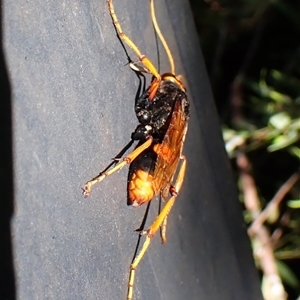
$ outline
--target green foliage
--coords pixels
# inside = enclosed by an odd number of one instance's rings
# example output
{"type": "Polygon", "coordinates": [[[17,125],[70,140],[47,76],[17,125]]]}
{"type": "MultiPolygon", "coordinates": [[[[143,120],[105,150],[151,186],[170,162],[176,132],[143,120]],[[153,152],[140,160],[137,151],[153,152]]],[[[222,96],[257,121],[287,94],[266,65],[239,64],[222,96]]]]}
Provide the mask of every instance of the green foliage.
{"type": "Polygon", "coordinates": [[[276,260],[277,266],[280,276],[284,283],[295,289],[297,289],[298,288],[300,283],[299,280],[295,274],[287,264],[280,260],[276,260]]]}
{"type": "MultiPolygon", "coordinates": [[[[254,152],[253,164],[255,168],[255,153],[259,148],[270,153],[276,152],[283,153],[294,157],[296,163],[295,168],[300,166],[300,103],[299,99],[300,93],[300,84],[294,84],[299,81],[295,78],[276,70],[267,71],[263,70],[257,82],[248,78],[244,78],[241,82],[246,91],[245,96],[245,101],[248,110],[247,117],[232,123],[231,127],[224,126],[223,131],[223,135],[227,151],[230,157],[234,158],[242,145],[245,152],[249,153],[254,152]]],[[[267,221],[271,232],[275,231],[277,226],[281,227],[280,222],[282,216],[288,215],[290,219],[284,224],[284,234],[278,239],[274,239],[274,253],[277,258],[277,266],[280,277],[285,284],[296,291],[299,290],[300,282],[297,276],[286,261],[290,259],[300,259],[300,218],[299,207],[300,209],[299,189],[295,189],[294,193],[295,199],[286,201],[286,205],[276,206],[268,214],[267,221]],[[271,227],[275,225],[275,230],[271,227]]],[[[270,295],[272,288],[266,276],[263,276],[262,285],[262,289],[265,299],[273,299],[270,295]]],[[[251,213],[246,211],[244,214],[246,223],[250,223],[252,219],[251,213]]],[[[240,199],[243,199],[243,192],[240,188],[240,199]]],[[[273,195],[278,191],[274,190],[273,195]]],[[[282,178],[282,182],[287,179],[282,178]]],[[[256,189],[260,190],[259,185],[256,189]]],[[[261,202],[263,205],[263,198],[261,202]]]]}
{"type": "MultiPolygon", "coordinates": [[[[300,28],[300,1],[286,0],[190,0],[193,10],[207,67],[220,116],[223,121],[223,136],[227,152],[233,163],[233,167],[237,167],[235,159],[239,151],[244,151],[249,159],[262,210],[286,181],[300,167],[300,48],[299,44],[300,28]]],[[[290,259],[300,261],[300,186],[299,181],[289,192],[278,207],[274,209],[265,224],[272,235],[273,248],[278,261],[278,267],[282,280],[296,292],[289,294],[289,299],[294,299],[299,296],[299,272],[296,276],[291,269],[290,259]],[[276,236],[278,229],[283,233],[276,236]]],[[[249,224],[254,220],[251,212],[244,210],[245,223],[249,224]]],[[[243,203],[245,196],[240,188],[239,200],[243,203]]],[[[241,181],[236,171],[237,187],[241,181]]]]}
{"type": "Polygon", "coordinates": [[[243,81],[244,85],[247,90],[247,103],[249,114],[249,118],[236,123],[230,128],[224,125],[223,135],[227,151],[230,157],[234,157],[236,149],[242,144],[246,144],[246,151],[251,151],[263,146],[270,152],[281,150],[285,151],[299,159],[300,155],[299,143],[300,139],[300,101],[296,98],[293,99],[293,94],[300,96],[300,81],[297,87],[294,83],[296,80],[275,70],[267,72],[263,70],[258,82],[245,78],[243,81]],[[288,93],[283,91],[290,91],[288,93]]]}

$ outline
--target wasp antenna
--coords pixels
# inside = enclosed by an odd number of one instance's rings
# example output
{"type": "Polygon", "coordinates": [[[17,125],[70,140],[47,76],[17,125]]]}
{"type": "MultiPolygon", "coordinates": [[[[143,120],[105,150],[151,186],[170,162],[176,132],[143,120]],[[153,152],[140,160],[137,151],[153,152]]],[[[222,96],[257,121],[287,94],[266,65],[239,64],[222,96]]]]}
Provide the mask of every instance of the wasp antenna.
{"type": "Polygon", "coordinates": [[[170,64],[171,69],[171,73],[175,75],[175,67],[173,57],[171,53],[170,49],[161,31],[157,22],[155,12],[154,4],[154,0],[150,0],[151,14],[152,21],[156,32],[158,36],[162,43],[168,57],[170,64]]]}

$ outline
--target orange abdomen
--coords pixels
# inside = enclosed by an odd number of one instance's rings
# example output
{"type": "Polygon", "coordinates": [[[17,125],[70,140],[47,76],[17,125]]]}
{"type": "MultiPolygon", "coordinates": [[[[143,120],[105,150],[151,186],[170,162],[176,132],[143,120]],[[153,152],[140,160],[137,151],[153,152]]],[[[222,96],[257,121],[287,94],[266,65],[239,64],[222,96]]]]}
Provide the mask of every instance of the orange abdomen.
{"type": "Polygon", "coordinates": [[[153,177],[147,172],[143,170],[139,169],[132,171],[128,184],[128,204],[134,206],[138,206],[142,205],[142,204],[150,201],[155,195],[156,194],[154,189],[153,182],[153,177]]]}

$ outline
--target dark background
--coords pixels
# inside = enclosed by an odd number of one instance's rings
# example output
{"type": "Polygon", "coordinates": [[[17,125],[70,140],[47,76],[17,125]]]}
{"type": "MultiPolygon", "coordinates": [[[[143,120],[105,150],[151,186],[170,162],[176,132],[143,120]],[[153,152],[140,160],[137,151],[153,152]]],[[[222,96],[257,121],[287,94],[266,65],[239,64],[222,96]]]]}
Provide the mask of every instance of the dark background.
{"type": "MultiPolygon", "coordinates": [[[[289,0],[285,1],[213,0],[202,1],[190,0],[193,14],[219,115],[222,121],[224,136],[230,131],[235,131],[235,137],[247,136],[244,150],[249,162],[252,176],[262,211],[293,174],[299,174],[300,154],[292,151],[300,148],[300,128],[299,124],[300,106],[299,98],[300,92],[300,48],[299,44],[300,30],[300,12],[299,1],[289,0]],[[272,117],[281,114],[287,116],[291,122],[284,130],[274,134],[274,128],[270,122],[272,117]]],[[[288,294],[288,299],[298,299],[300,290],[299,255],[299,226],[300,222],[299,205],[292,207],[289,202],[300,198],[300,184],[298,180],[282,198],[271,219],[263,224],[268,228],[279,273],[288,294]]],[[[236,159],[238,151],[229,151],[239,193],[239,198],[242,204],[246,196],[241,186],[241,174],[236,159]]],[[[245,222],[250,223],[251,219],[249,211],[244,209],[245,222]]]]}

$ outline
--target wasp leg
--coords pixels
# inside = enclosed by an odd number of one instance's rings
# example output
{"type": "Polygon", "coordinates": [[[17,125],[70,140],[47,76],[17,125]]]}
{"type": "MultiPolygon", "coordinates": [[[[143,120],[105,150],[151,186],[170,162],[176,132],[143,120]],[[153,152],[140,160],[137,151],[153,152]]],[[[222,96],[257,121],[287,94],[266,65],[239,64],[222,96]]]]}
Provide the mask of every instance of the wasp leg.
{"type": "MultiPolygon", "coordinates": [[[[167,220],[167,216],[166,216],[162,223],[162,225],[160,227],[160,235],[162,244],[165,244],[166,240],[166,232],[167,220]]],[[[160,201],[160,206],[158,215],[160,213],[161,209],[161,198],[160,201]]],[[[171,188],[173,189],[173,187],[171,187],[169,190],[172,196],[171,190],[172,192],[171,188]]]]}
{"type": "Polygon", "coordinates": [[[151,17],[153,25],[158,36],[165,50],[169,60],[171,69],[171,73],[175,75],[175,69],[174,60],[172,54],[166,41],[161,31],[157,22],[156,17],[154,5],[154,0],[150,0],[151,17]]]}
{"type": "MultiPolygon", "coordinates": [[[[162,244],[165,244],[167,240],[166,239],[166,230],[168,218],[168,215],[166,215],[166,216],[162,223],[160,228],[160,232],[162,244]]],[[[176,190],[172,185],[170,188],[170,194],[173,195],[175,194],[176,195],[178,194],[178,190],[177,192],[176,190]]]]}
{"type": "Polygon", "coordinates": [[[150,244],[152,238],[155,234],[159,228],[163,224],[171,210],[182,185],[185,173],[186,167],[186,160],[184,156],[180,156],[183,161],[178,174],[176,181],[172,190],[172,197],[168,200],[158,216],[150,227],[145,231],[141,233],[146,233],[146,238],[144,243],[139,253],[130,266],[130,270],[128,286],[127,300],[132,300],[133,294],[133,288],[135,276],[135,272],[141,260],[145,254],[150,244]]]}
{"type": "Polygon", "coordinates": [[[132,62],[130,63],[129,64],[130,68],[134,71],[136,72],[143,73],[149,73],[149,70],[147,69],[143,66],[140,66],[138,63],[140,62],[132,62]]]}
{"type": "Polygon", "coordinates": [[[156,92],[159,85],[160,80],[161,82],[161,77],[159,73],[151,61],[144,54],[143,55],[139,49],[134,43],[122,30],[121,26],[115,13],[114,8],[112,1],[113,0],[107,0],[108,5],[111,17],[114,25],[120,38],[121,39],[131,48],[132,48],[134,52],[138,55],[139,59],[143,64],[145,66],[145,70],[148,70],[148,73],[152,74],[155,77],[158,84],[153,87],[154,91],[151,93],[152,91],[151,89],[150,94],[152,94],[150,98],[151,99],[153,98],[156,92]]]}
{"type": "Polygon", "coordinates": [[[125,166],[126,164],[130,164],[135,158],[152,144],[153,138],[150,136],[145,142],[125,157],[119,162],[111,169],[107,171],[103,172],[102,172],[91,180],[87,182],[83,188],[82,187],[83,193],[83,195],[86,197],[90,194],[91,188],[93,185],[101,181],[106,177],[125,166]]]}
{"type": "Polygon", "coordinates": [[[132,48],[134,52],[138,55],[141,62],[142,62],[152,75],[158,79],[161,77],[151,61],[143,54],[141,52],[138,47],[134,44],[128,36],[126,36],[122,30],[121,26],[115,13],[114,8],[112,1],[113,0],[107,0],[111,17],[116,28],[120,38],[131,48],[132,48]]]}
{"type": "Polygon", "coordinates": [[[165,244],[166,242],[166,234],[167,220],[167,216],[166,216],[162,223],[161,228],[161,236],[162,244],[165,244]]]}

